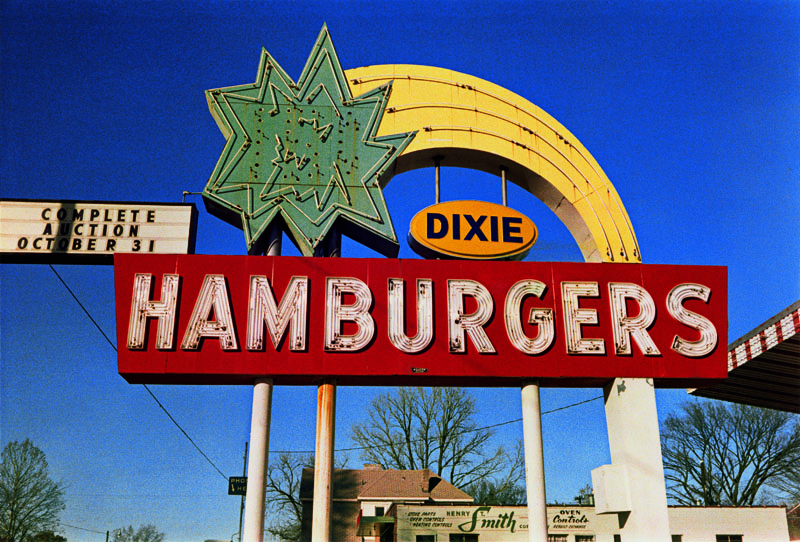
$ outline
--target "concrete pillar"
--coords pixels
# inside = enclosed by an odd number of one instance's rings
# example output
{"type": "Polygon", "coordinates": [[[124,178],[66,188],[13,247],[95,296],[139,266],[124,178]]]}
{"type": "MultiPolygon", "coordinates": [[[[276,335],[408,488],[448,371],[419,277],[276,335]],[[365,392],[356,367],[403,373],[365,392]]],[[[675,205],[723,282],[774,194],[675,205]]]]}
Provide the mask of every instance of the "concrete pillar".
{"type": "Polygon", "coordinates": [[[528,542],[547,542],[547,518],[541,417],[540,398],[538,381],[529,381],[522,384],[522,404],[526,483],[528,515],[528,542]]]}
{"type": "Polygon", "coordinates": [[[670,542],[670,536],[665,483],[654,388],[651,379],[617,378],[604,388],[606,418],[612,466],[621,466],[627,472],[631,511],[619,514],[621,539],[626,542],[670,542]]]}
{"type": "Polygon", "coordinates": [[[268,466],[269,436],[273,382],[271,378],[262,378],[255,381],[253,396],[250,438],[250,453],[249,457],[245,507],[244,526],[242,537],[242,542],[261,542],[263,538],[264,524],[265,496],[266,474],[268,466]]]}
{"type": "Polygon", "coordinates": [[[332,481],[335,423],[335,400],[336,384],[334,379],[324,379],[318,386],[317,423],[312,518],[312,542],[331,542],[330,534],[332,502],[332,481]]]}

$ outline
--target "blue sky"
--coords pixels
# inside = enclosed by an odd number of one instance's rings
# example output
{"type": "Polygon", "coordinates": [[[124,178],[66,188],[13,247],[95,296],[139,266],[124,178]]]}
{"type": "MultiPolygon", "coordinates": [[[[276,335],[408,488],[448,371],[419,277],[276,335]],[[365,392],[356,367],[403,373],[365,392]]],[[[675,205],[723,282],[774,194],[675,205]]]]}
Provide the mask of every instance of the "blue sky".
{"type": "MultiPolygon", "coordinates": [[[[645,263],[721,265],[729,267],[729,343],[800,298],[800,47],[800,4],[795,2],[169,2],[5,1],[0,7],[1,139],[0,198],[16,198],[179,202],[183,191],[202,191],[225,141],[208,111],[204,90],[252,82],[263,46],[297,79],[323,22],[327,23],[344,68],[391,63],[423,64],[453,69],[492,81],[532,101],[565,125],[595,157],[618,191],[634,226],[645,263]]],[[[129,524],[155,523],[172,541],[230,537],[237,529],[239,499],[227,496],[225,480],[193,449],[141,386],[128,385],[117,373],[115,353],[47,266],[3,264],[1,274],[0,444],[29,437],[47,453],[53,475],[67,484],[64,524],[100,532],[129,524]]],[[[241,475],[243,444],[248,439],[251,393],[248,387],[152,386],[163,404],[226,475],[241,475]]],[[[548,500],[570,500],[590,479],[590,469],[609,462],[602,401],[543,416],[548,500]]],[[[278,387],[273,395],[272,450],[313,450],[315,388],[278,387]]],[[[115,327],[112,266],[56,266],[59,273],[113,341],[115,327]]],[[[537,223],[541,237],[529,259],[579,262],[581,256],[572,238],[547,208],[512,186],[510,200],[537,223]]],[[[433,170],[421,170],[396,177],[384,192],[400,238],[414,213],[433,202],[433,170]]],[[[197,253],[244,254],[244,234],[206,213],[197,196],[189,196],[200,208],[197,253]]],[[[499,184],[491,176],[465,170],[443,169],[443,199],[500,198],[499,184]]],[[[349,425],[362,419],[371,399],[386,389],[342,388],[338,389],[336,448],[350,448],[349,425]]],[[[487,425],[521,417],[518,389],[474,389],[482,421],[487,425]]],[[[601,395],[601,390],[546,389],[541,393],[544,411],[601,395]]],[[[685,390],[658,390],[659,415],[671,413],[686,396],[685,390]]],[[[497,443],[513,443],[523,432],[518,422],[497,429],[497,443]]],[[[69,540],[103,540],[103,535],[64,526],[69,540]]],[[[353,243],[345,243],[344,256],[373,256],[353,243]]],[[[350,466],[361,464],[356,454],[350,454],[350,466]]],[[[415,257],[405,245],[400,257],[415,257]]]]}

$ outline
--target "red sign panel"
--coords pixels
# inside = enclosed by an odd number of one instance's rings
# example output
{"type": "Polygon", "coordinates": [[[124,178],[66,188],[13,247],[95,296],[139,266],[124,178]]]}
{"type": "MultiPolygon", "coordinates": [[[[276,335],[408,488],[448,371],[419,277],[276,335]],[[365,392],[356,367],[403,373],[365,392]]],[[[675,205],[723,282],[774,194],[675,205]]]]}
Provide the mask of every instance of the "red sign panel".
{"type": "Polygon", "coordinates": [[[341,385],[417,385],[516,386],[526,379],[538,379],[543,386],[598,386],[615,377],[653,378],[660,387],[695,387],[726,376],[727,312],[727,273],[724,267],[624,264],[448,261],[238,256],[170,255],[115,255],[119,373],[131,383],[192,383],[215,384],[252,383],[254,378],[268,376],[278,384],[307,384],[324,377],[336,377],[341,385]]]}

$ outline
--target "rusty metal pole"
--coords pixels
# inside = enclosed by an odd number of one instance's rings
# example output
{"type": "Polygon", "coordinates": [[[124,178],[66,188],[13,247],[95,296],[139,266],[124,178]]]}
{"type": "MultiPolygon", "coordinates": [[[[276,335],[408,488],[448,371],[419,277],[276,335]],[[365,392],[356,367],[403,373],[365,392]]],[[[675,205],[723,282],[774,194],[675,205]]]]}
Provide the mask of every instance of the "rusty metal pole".
{"type": "Polygon", "coordinates": [[[330,532],[332,509],[332,488],[333,456],[335,425],[335,407],[336,381],[332,379],[324,379],[318,385],[317,423],[313,499],[312,532],[311,542],[331,542],[330,532]]]}
{"type": "MultiPolygon", "coordinates": [[[[272,378],[261,378],[255,380],[254,386],[251,419],[250,444],[250,453],[247,472],[247,483],[245,505],[244,528],[240,538],[242,542],[259,542],[263,540],[265,514],[266,480],[266,475],[268,467],[269,437],[273,383],[272,378]]],[[[278,227],[272,227],[268,234],[266,255],[271,256],[280,255],[281,249],[282,233],[278,227]]]]}
{"type": "MultiPolygon", "coordinates": [[[[336,379],[327,378],[319,381],[318,388],[316,437],[311,542],[331,542],[330,534],[332,510],[332,497],[333,491],[332,482],[335,430],[335,411],[336,379]]],[[[323,255],[327,257],[341,257],[341,231],[334,227],[329,234],[323,255]]]]}

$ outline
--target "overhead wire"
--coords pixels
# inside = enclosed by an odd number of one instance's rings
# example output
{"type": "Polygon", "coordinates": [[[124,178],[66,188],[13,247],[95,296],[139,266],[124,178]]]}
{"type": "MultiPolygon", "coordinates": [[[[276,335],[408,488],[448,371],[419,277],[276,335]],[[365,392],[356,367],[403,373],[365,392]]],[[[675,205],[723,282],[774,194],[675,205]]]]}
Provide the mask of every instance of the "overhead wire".
{"type": "MultiPolygon", "coordinates": [[[[164,406],[146,384],[142,384],[144,388],[156,403],[193,446],[212,467],[227,481],[229,479],[206,454],[188,434],[164,406]]],[[[62,284],[70,294],[115,352],[117,352],[117,347],[81,302],[76,295],[51,264],[47,264],[62,284]]]]}
{"type": "MultiPolygon", "coordinates": [[[[158,399],[148,386],[143,384],[145,389],[162,410],[195,448],[206,460],[224,479],[228,479],[186,432],[158,399]]],[[[117,352],[117,347],[110,339],[54,268],[49,264],[50,268],[112,348],[117,352]]],[[[457,433],[456,436],[477,432],[515,423],[521,422],[522,418],[510,420],[457,433]]],[[[586,400],[542,412],[541,415],[549,414],[584,404],[598,400],[604,396],[598,396],[586,400]]],[[[277,450],[270,450],[269,454],[313,454],[315,451],[277,450]]],[[[359,446],[347,448],[336,449],[335,452],[341,452],[358,451],[372,448],[375,446],[359,446]]],[[[426,439],[415,439],[412,443],[420,442],[426,439]]],[[[429,437],[428,440],[435,440],[439,437],[429,437]]]]}
{"type": "Polygon", "coordinates": [[[107,531],[100,531],[86,528],[72,525],[61,522],[59,522],[59,526],[64,527],[80,530],[84,531],[103,535],[107,534],[107,531]]]}
{"type": "MultiPolygon", "coordinates": [[[[510,420],[486,426],[471,429],[456,433],[453,436],[458,436],[490,429],[523,421],[522,417],[516,419],[510,420]]],[[[577,406],[598,400],[603,399],[603,395],[592,398],[560,407],[542,412],[541,415],[549,414],[577,406]]],[[[269,454],[313,454],[313,451],[305,451],[271,450],[269,454]]],[[[364,450],[379,447],[377,446],[360,446],[356,447],[335,449],[335,452],[344,452],[364,450]]],[[[438,435],[426,438],[414,439],[409,442],[413,444],[427,440],[432,441],[438,440],[438,435]]]]}

